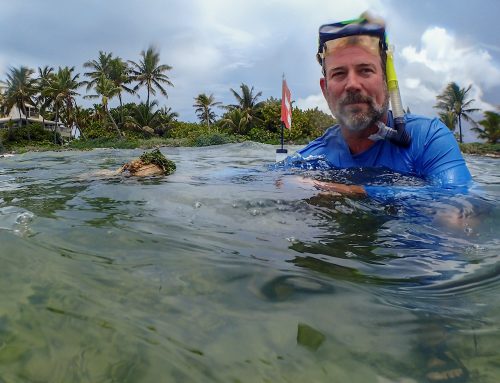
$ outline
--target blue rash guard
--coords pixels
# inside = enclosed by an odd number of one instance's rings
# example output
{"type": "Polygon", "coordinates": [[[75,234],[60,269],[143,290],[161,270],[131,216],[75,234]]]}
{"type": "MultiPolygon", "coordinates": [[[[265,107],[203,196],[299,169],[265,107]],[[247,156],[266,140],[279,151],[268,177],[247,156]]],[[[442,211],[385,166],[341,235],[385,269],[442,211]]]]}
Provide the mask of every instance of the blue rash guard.
{"type": "MultiPolygon", "coordinates": [[[[411,145],[407,148],[400,147],[387,140],[376,141],[370,148],[363,152],[355,155],[351,154],[350,150],[341,133],[340,127],[336,125],[328,129],[323,136],[319,137],[297,152],[303,161],[320,159],[332,168],[386,168],[407,175],[416,176],[445,187],[465,186],[471,182],[471,176],[453,134],[440,120],[408,114],[405,115],[406,129],[412,138],[411,145]]],[[[394,127],[392,115],[389,111],[388,126],[394,127]]],[[[285,162],[294,162],[293,157],[289,157],[290,161],[285,160],[285,162]]]]}

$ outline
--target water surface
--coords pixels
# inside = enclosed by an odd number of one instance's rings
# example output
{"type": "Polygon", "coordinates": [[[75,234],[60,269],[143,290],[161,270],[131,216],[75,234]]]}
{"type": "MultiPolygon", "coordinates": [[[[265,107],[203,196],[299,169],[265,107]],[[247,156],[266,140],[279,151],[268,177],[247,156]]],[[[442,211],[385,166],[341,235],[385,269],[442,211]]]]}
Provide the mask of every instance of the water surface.
{"type": "Polygon", "coordinates": [[[96,150],[88,152],[30,153],[0,160],[0,382],[383,382],[422,381],[426,363],[435,342],[449,350],[464,363],[474,382],[499,382],[500,314],[499,212],[500,176],[497,158],[467,157],[467,161],[479,188],[468,195],[431,190],[420,182],[403,177],[388,179],[371,175],[371,181],[389,189],[387,195],[366,199],[325,196],[309,184],[295,183],[296,177],[335,178],[358,181],[359,174],[271,171],[265,166],[274,160],[274,148],[265,145],[246,143],[204,148],[161,149],[177,163],[177,173],[167,178],[139,179],[101,176],[102,171],[115,169],[143,152],[136,150],[96,150]],[[449,211],[467,217],[453,228],[446,224],[449,211]]]}

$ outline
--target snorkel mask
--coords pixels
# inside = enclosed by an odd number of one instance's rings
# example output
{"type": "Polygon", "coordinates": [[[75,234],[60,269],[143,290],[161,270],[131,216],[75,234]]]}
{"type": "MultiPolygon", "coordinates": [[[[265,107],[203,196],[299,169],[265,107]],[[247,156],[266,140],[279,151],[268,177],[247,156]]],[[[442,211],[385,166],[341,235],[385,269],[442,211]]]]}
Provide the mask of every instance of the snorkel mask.
{"type": "Polygon", "coordinates": [[[318,51],[316,57],[321,66],[324,68],[324,62],[326,55],[333,54],[335,50],[348,45],[358,45],[380,57],[385,65],[387,84],[394,121],[394,129],[387,126],[380,120],[377,124],[379,130],[368,138],[374,140],[387,139],[399,146],[408,147],[412,141],[405,129],[404,114],[393,59],[393,49],[389,49],[388,40],[385,31],[385,23],[381,19],[376,19],[365,12],[359,18],[331,24],[322,25],[319,29],[319,38],[318,51]]]}

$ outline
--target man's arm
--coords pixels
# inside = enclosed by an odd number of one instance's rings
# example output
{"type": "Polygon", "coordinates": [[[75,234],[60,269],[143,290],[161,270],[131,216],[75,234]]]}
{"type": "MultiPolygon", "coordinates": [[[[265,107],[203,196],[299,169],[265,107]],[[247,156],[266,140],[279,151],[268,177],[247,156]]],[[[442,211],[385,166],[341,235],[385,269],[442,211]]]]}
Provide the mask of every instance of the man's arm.
{"type": "Polygon", "coordinates": [[[421,142],[415,142],[417,151],[419,151],[415,165],[417,173],[437,186],[448,187],[467,186],[472,180],[472,178],[461,153],[457,142],[451,131],[438,119],[434,119],[429,123],[431,124],[425,135],[415,135],[415,139],[421,142]]]}
{"type": "Polygon", "coordinates": [[[315,181],[313,183],[316,188],[323,191],[333,193],[355,197],[366,197],[368,194],[363,186],[355,185],[348,185],[344,184],[327,182],[315,181]]]}

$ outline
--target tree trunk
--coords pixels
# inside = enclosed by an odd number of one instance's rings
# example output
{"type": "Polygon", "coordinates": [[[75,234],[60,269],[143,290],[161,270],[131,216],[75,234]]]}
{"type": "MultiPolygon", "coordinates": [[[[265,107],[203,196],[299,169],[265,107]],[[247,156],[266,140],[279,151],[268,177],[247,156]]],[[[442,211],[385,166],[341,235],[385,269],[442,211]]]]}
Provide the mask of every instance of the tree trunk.
{"type": "Polygon", "coordinates": [[[119,102],[120,106],[120,124],[122,127],[123,129],[123,119],[124,121],[123,112],[123,105],[122,100],[121,93],[122,92],[118,93],[119,102]]]}
{"type": "Polygon", "coordinates": [[[463,142],[462,135],[461,119],[461,115],[459,113],[458,117],[459,127],[459,142],[461,143],[463,142]]]}
{"type": "Polygon", "coordinates": [[[55,121],[54,132],[54,143],[57,144],[57,137],[58,123],[59,113],[59,109],[60,108],[56,107],[55,121]]]}
{"type": "MultiPolygon", "coordinates": [[[[27,112],[25,107],[23,107],[22,110],[24,114],[25,118],[24,117],[26,129],[28,136],[28,141],[31,141],[30,131],[28,125],[27,112]]],[[[20,119],[20,123],[22,127],[22,125],[21,120],[22,122],[21,112],[21,108],[18,107],[20,119]]]]}
{"type": "Polygon", "coordinates": [[[150,90],[149,84],[147,87],[147,102],[146,104],[149,109],[150,90]]]}
{"type": "Polygon", "coordinates": [[[17,105],[19,115],[19,119],[18,126],[19,128],[22,127],[22,121],[21,108],[18,106],[17,105]]]}
{"type": "Polygon", "coordinates": [[[110,119],[113,126],[117,132],[119,138],[121,139],[122,137],[121,131],[120,130],[113,118],[108,108],[106,107],[105,106],[105,111],[109,119],[110,119]]]}
{"type": "MultiPolygon", "coordinates": [[[[81,125],[75,116],[75,123],[77,127],[79,130],[81,137],[85,140],[86,138],[83,132],[81,125]]],[[[76,115],[79,115],[79,109],[75,101],[75,105],[76,115]]]]}
{"type": "Polygon", "coordinates": [[[210,132],[210,118],[209,111],[207,108],[206,112],[207,124],[209,134],[210,132]]]}

